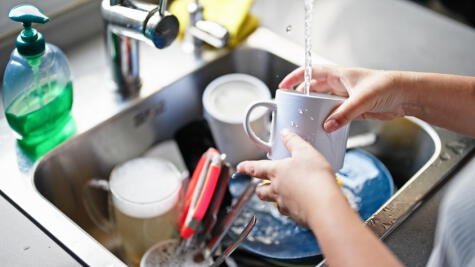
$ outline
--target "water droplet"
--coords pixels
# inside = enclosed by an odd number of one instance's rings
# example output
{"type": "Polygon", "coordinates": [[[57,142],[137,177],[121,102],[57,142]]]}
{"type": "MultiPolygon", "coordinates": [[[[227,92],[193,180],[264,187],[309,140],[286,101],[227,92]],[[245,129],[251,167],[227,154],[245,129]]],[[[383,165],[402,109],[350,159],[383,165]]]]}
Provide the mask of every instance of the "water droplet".
{"type": "Polygon", "coordinates": [[[447,144],[446,145],[447,148],[451,149],[454,153],[458,155],[462,155],[464,152],[466,147],[464,143],[458,141],[454,141],[447,144]]]}
{"type": "Polygon", "coordinates": [[[305,108],[305,112],[308,112],[310,110],[306,109],[305,108]]]}
{"type": "Polygon", "coordinates": [[[314,119],[314,117],[312,116],[310,116],[310,120],[313,121],[314,119]]]}
{"type": "Polygon", "coordinates": [[[291,127],[296,127],[296,123],[293,121],[290,122],[291,127]]]}
{"type": "Polygon", "coordinates": [[[288,33],[292,31],[292,25],[288,25],[286,28],[286,32],[288,33]]]}
{"type": "Polygon", "coordinates": [[[447,161],[447,160],[451,159],[451,158],[450,154],[449,154],[445,152],[443,152],[440,156],[439,158],[443,161],[447,161]]]}
{"type": "Polygon", "coordinates": [[[303,114],[304,113],[302,109],[299,108],[298,111],[299,114],[303,114]]]}

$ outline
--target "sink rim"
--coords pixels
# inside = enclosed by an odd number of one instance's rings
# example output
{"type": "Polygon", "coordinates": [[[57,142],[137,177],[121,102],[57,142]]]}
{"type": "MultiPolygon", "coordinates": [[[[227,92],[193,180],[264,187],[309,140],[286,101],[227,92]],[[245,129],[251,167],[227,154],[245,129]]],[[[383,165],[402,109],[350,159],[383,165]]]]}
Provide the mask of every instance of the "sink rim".
{"type": "MultiPolygon", "coordinates": [[[[386,237],[406,219],[414,209],[413,208],[418,205],[419,200],[411,204],[407,202],[413,202],[414,195],[407,193],[407,188],[411,187],[417,179],[418,181],[423,173],[435,163],[442,150],[442,142],[441,138],[435,129],[428,123],[415,117],[405,116],[404,118],[414,123],[423,129],[429,136],[434,145],[434,151],[428,161],[415,173],[406,181],[402,187],[398,188],[394,195],[389,199],[371,216],[365,221],[366,225],[376,234],[382,239],[386,237]],[[389,214],[390,211],[397,211],[396,216],[393,214],[389,214]],[[407,204],[402,207],[400,207],[399,203],[407,204]],[[396,220],[392,220],[395,216],[396,220]],[[385,231],[381,231],[382,228],[385,231]],[[376,223],[378,221],[381,223],[376,223]]],[[[432,190],[435,185],[428,188],[425,188],[426,190],[424,197],[432,190]]]]}

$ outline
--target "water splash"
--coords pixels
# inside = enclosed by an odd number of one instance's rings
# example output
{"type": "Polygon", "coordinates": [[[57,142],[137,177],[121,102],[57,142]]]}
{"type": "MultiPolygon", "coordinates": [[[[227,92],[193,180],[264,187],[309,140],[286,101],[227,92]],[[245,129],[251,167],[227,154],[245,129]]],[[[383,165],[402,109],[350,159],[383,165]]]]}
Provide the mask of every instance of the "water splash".
{"type": "Polygon", "coordinates": [[[310,94],[310,84],[312,77],[312,63],[311,58],[312,54],[311,52],[312,48],[311,37],[311,32],[312,16],[314,0],[305,0],[305,33],[304,31],[305,37],[305,59],[304,90],[305,94],[310,94]]]}

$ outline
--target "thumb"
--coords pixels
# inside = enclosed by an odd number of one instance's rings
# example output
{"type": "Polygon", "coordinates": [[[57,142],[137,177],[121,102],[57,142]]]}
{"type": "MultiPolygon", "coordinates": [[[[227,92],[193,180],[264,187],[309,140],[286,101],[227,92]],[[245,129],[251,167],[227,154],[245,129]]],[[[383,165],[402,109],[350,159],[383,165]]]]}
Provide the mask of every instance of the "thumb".
{"type": "Polygon", "coordinates": [[[323,127],[327,132],[331,132],[337,130],[351,121],[359,117],[370,109],[370,102],[359,99],[354,99],[350,97],[347,99],[330,114],[324,123],[323,127]]]}
{"type": "Polygon", "coordinates": [[[299,136],[288,129],[283,129],[281,133],[281,135],[282,141],[284,145],[293,156],[297,151],[306,150],[310,148],[312,148],[312,146],[299,136]]]}

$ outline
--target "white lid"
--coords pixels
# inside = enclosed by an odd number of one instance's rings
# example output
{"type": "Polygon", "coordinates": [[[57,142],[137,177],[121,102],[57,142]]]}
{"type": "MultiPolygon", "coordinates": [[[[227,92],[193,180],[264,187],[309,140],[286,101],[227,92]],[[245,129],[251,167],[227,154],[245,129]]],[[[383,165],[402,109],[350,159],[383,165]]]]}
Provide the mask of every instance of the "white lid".
{"type": "MultiPolygon", "coordinates": [[[[215,118],[228,123],[241,124],[244,119],[246,111],[249,105],[256,101],[269,100],[272,98],[268,87],[260,80],[255,77],[245,74],[235,73],[221,76],[212,81],[205,89],[202,100],[205,112],[215,118]]],[[[259,118],[267,112],[267,109],[263,108],[259,108],[251,114],[251,121],[259,118]]]]}

